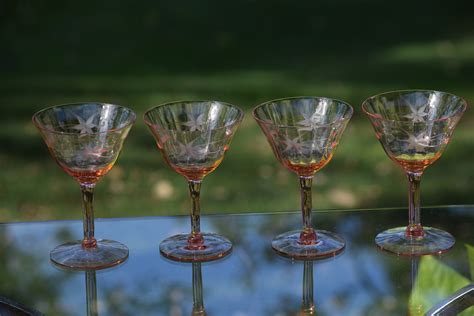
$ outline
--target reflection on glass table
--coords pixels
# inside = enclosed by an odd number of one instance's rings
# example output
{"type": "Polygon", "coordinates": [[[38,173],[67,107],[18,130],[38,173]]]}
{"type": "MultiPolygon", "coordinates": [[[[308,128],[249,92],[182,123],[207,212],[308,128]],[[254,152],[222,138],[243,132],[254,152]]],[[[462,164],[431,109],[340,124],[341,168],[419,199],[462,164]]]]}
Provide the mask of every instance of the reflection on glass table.
{"type": "Polygon", "coordinates": [[[106,270],[111,269],[110,267],[105,269],[100,268],[94,269],[90,269],[88,268],[83,270],[83,272],[75,268],[66,268],[58,263],[57,268],[65,272],[75,272],[81,274],[83,273],[85,277],[85,294],[86,302],[85,307],[86,311],[85,315],[90,316],[99,316],[99,310],[97,296],[97,280],[96,271],[101,270],[106,270]]]}
{"type": "Polygon", "coordinates": [[[304,261],[303,284],[303,288],[302,303],[300,315],[305,316],[316,315],[316,311],[314,303],[313,269],[313,261],[306,260],[308,261],[304,261]]]}
{"type": "MultiPolygon", "coordinates": [[[[127,244],[130,251],[129,259],[121,266],[95,272],[98,315],[190,315],[199,306],[198,302],[204,302],[207,315],[253,315],[290,316],[300,313],[302,308],[302,285],[313,290],[306,292],[307,301],[311,306],[311,296],[316,315],[407,315],[409,310],[421,315],[472,282],[474,271],[474,233],[472,229],[474,206],[427,207],[422,209],[425,224],[452,232],[457,241],[450,251],[440,256],[423,256],[417,260],[409,257],[400,257],[380,250],[373,244],[373,238],[381,229],[405,218],[407,209],[391,209],[317,212],[320,228],[338,232],[347,242],[346,250],[338,257],[312,262],[313,278],[309,278],[311,268],[303,262],[284,259],[277,255],[271,247],[271,241],[276,232],[289,230],[301,221],[297,213],[223,215],[207,216],[203,222],[203,229],[228,236],[235,246],[232,254],[222,260],[204,263],[192,275],[190,264],[171,262],[160,255],[159,244],[165,237],[187,231],[189,223],[187,216],[97,220],[96,225],[104,235],[127,244]],[[195,282],[194,301],[191,274],[195,282]],[[199,300],[198,292],[206,294],[199,300]]],[[[58,269],[49,260],[49,245],[64,241],[81,232],[82,225],[80,221],[41,222],[0,224],[0,294],[47,315],[87,315],[87,286],[84,282],[84,272],[71,272],[58,269]]],[[[460,315],[472,315],[473,311],[468,309],[460,315]]],[[[95,283],[91,276],[89,284],[95,283]]]]}
{"type": "Polygon", "coordinates": [[[97,271],[85,271],[85,276],[86,298],[86,306],[87,316],[98,316],[97,295],[96,272],[97,271]]]}
{"type": "Polygon", "coordinates": [[[192,277],[193,299],[193,304],[192,315],[207,315],[204,307],[203,292],[202,278],[201,263],[192,263],[192,277]]]}
{"type": "MultiPolygon", "coordinates": [[[[204,305],[204,298],[203,287],[201,262],[196,262],[192,263],[183,263],[184,266],[192,265],[192,308],[191,315],[196,316],[203,316],[207,315],[204,305]]],[[[181,315],[180,309],[170,309],[170,315],[176,314],[177,315],[181,315]]]]}

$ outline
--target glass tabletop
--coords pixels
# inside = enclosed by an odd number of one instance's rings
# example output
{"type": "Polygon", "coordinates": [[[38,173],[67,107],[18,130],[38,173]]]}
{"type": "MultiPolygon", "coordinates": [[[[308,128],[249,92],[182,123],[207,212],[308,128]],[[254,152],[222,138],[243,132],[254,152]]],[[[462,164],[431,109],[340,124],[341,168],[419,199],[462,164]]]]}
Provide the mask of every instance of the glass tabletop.
{"type": "MultiPolygon", "coordinates": [[[[420,315],[461,288],[473,282],[474,272],[474,233],[472,227],[474,216],[474,206],[447,206],[422,209],[423,224],[444,229],[457,238],[454,248],[442,256],[400,257],[379,250],[374,243],[375,235],[386,228],[405,225],[407,213],[405,209],[391,209],[315,212],[312,218],[318,228],[338,232],[346,241],[346,250],[336,257],[319,261],[296,261],[279,257],[271,248],[271,240],[275,235],[299,227],[301,222],[300,213],[243,214],[202,216],[202,231],[212,231],[228,237],[234,246],[232,254],[221,260],[200,264],[178,263],[165,259],[160,255],[158,246],[161,240],[171,235],[189,231],[189,220],[187,216],[110,219],[97,219],[96,224],[96,236],[109,238],[126,244],[130,251],[129,259],[122,265],[109,269],[88,272],[61,270],[49,261],[49,252],[58,244],[68,240],[80,239],[82,232],[82,221],[60,221],[0,224],[0,296],[48,315],[95,315],[92,311],[96,305],[99,315],[190,315],[201,296],[207,315],[297,315],[301,313],[303,301],[313,300],[317,315],[420,315]]],[[[463,313],[470,316],[474,312],[472,308],[463,313]]]]}

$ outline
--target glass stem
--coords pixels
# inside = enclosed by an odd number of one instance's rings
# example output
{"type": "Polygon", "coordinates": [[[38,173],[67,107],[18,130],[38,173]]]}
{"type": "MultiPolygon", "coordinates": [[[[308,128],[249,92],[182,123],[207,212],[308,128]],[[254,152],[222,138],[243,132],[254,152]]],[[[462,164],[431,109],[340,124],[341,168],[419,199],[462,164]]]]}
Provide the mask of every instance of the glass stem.
{"type": "Polygon", "coordinates": [[[188,239],[188,248],[194,250],[204,249],[204,240],[200,231],[200,197],[201,181],[189,180],[188,182],[190,195],[192,200],[191,219],[191,233],[188,239]]]}
{"type": "Polygon", "coordinates": [[[306,260],[304,262],[303,285],[303,290],[302,311],[301,315],[315,315],[314,297],[313,290],[313,261],[306,260]]]}
{"type": "Polygon", "coordinates": [[[420,185],[422,173],[407,172],[407,175],[409,183],[409,190],[408,194],[409,200],[409,224],[406,229],[406,236],[410,238],[422,237],[424,234],[423,229],[420,222],[420,185]]]}
{"type": "Polygon", "coordinates": [[[303,219],[303,229],[300,235],[299,243],[304,245],[308,245],[315,244],[317,239],[316,233],[312,227],[311,215],[312,209],[312,194],[311,190],[312,186],[312,177],[300,177],[301,204],[302,213],[303,219]]]}
{"type": "Polygon", "coordinates": [[[411,283],[411,296],[409,302],[408,311],[408,315],[424,315],[423,311],[425,306],[421,303],[424,302],[423,297],[423,293],[415,289],[417,276],[418,272],[419,262],[419,257],[415,256],[416,257],[411,257],[411,275],[410,279],[411,283]]]}
{"type": "Polygon", "coordinates": [[[93,200],[93,192],[96,184],[81,184],[81,189],[84,209],[83,226],[84,238],[81,245],[85,248],[92,248],[97,246],[97,242],[94,236],[94,223],[93,200]]]}
{"type": "Polygon", "coordinates": [[[201,263],[192,263],[192,272],[193,276],[192,280],[193,292],[193,306],[192,315],[206,315],[203,299],[203,289],[202,280],[201,263]]]}
{"type": "Polygon", "coordinates": [[[98,314],[97,298],[96,275],[96,271],[87,271],[85,272],[86,280],[86,300],[87,316],[97,316],[98,314]]]}

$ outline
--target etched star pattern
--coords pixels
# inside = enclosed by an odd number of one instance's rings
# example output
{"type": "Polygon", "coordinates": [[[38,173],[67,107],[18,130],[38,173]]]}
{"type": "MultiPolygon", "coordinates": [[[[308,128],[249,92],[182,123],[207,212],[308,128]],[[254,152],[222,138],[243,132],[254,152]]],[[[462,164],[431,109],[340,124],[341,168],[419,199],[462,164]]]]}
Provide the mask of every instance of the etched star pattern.
{"type": "Polygon", "coordinates": [[[323,121],[323,115],[320,114],[316,112],[311,115],[307,115],[306,113],[301,113],[304,118],[304,120],[299,121],[296,123],[303,127],[297,129],[300,131],[308,131],[316,129],[323,121]]]}
{"type": "Polygon", "coordinates": [[[292,138],[285,136],[285,140],[282,140],[286,147],[283,150],[284,153],[295,154],[305,156],[320,155],[325,149],[326,143],[327,143],[326,139],[316,139],[305,141],[300,141],[300,137],[292,138]]]}
{"type": "Polygon", "coordinates": [[[421,133],[417,136],[410,134],[408,139],[406,141],[406,145],[408,150],[414,150],[418,152],[421,151],[425,151],[426,147],[429,146],[430,141],[430,137],[425,133],[421,133]]]}
{"type": "Polygon", "coordinates": [[[202,131],[205,123],[205,114],[202,114],[196,117],[191,117],[191,119],[183,124],[185,126],[189,127],[189,128],[191,132],[196,131],[202,131]]]}
{"type": "Polygon", "coordinates": [[[404,116],[402,116],[411,120],[416,123],[417,122],[421,122],[425,121],[425,117],[429,114],[425,112],[425,111],[427,107],[427,104],[423,106],[418,108],[414,105],[409,104],[411,113],[404,116]]]}
{"type": "Polygon", "coordinates": [[[86,120],[85,120],[81,117],[77,115],[75,115],[79,123],[79,124],[72,126],[73,129],[77,130],[82,134],[89,134],[93,133],[93,129],[97,127],[93,122],[97,114],[94,114],[86,120]]]}
{"type": "Polygon", "coordinates": [[[98,145],[94,146],[88,145],[86,146],[85,146],[83,150],[76,155],[75,160],[78,163],[91,163],[95,162],[100,159],[103,158],[107,157],[109,155],[103,155],[108,153],[109,152],[114,152],[102,146],[98,145]]]}
{"type": "Polygon", "coordinates": [[[299,137],[296,137],[292,139],[290,137],[286,136],[285,135],[285,139],[282,142],[284,143],[286,147],[283,151],[286,152],[293,151],[300,152],[303,148],[302,144],[298,141],[300,140],[299,137]]]}
{"type": "Polygon", "coordinates": [[[183,157],[187,157],[192,158],[198,160],[202,159],[206,156],[207,152],[206,148],[202,146],[196,146],[193,144],[195,140],[184,145],[183,143],[177,142],[178,148],[178,156],[183,157]]]}

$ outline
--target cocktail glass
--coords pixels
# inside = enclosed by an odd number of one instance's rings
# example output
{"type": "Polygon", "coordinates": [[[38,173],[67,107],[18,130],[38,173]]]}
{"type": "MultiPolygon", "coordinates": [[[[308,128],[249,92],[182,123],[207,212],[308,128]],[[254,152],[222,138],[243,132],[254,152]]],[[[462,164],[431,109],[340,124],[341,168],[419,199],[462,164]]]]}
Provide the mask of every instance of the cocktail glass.
{"type": "Polygon", "coordinates": [[[329,98],[315,97],[297,97],[270,101],[256,107],[253,112],[254,117],[266,136],[276,157],[283,166],[298,175],[300,184],[301,196],[301,206],[303,217],[303,229],[289,232],[279,235],[272,240],[272,248],[281,255],[297,259],[309,260],[334,256],[343,251],[345,243],[341,237],[329,231],[313,229],[311,221],[312,203],[311,189],[313,176],[331,160],[344,130],[353,113],[352,107],[347,103],[329,98]]]}
{"type": "Polygon", "coordinates": [[[233,105],[216,101],[180,101],[157,106],[146,112],[144,116],[145,123],[148,125],[165,160],[172,169],[187,179],[192,202],[191,217],[191,234],[179,234],[168,238],[160,243],[160,252],[166,257],[173,260],[187,262],[198,262],[214,260],[229,254],[233,246],[227,238],[214,233],[200,232],[200,191],[203,178],[217,168],[222,161],[233,137],[243,117],[243,111],[233,105]]]}
{"type": "Polygon", "coordinates": [[[128,247],[116,241],[95,238],[94,231],[93,193],[96,183],[103,176],[112,168],[118,157],[125,139],[135,120],[136,116],[133,111],[125,107],[111,104],[99,103],[75,103],[50,107],[39,111],[32,118],[33,122],[40,132],[52,156],[61,168],[78,182],[81,189],[84,208],[83,230],[84,234],[83,240],[72,241],[56,247],[50,254],[51,260],[58,265],[75,269],[100,269],[116,265],[124,261],[128,256],[128,247]]]}
{"type": "Polygon", "coordinates": [[[444,92],[425,90],[408,90],[383,93],[369,98],[363,102],[362,109],[369,118],[374,128],[376,135],[388,157],[404,169],[409,182],[409,222],[407,227],[400,227],[389,229],[378,234],[375,239],[376,243],[381,249],[401,255],[415,255],[438,254],[448,251],[454,245],[455,240],[451,234],[440,229],[422,226],[420,220],[420,182],[425,169],[439,159],[450,141],[455,128],[466,108],[466,102],[460,97],[444,92]]]}

